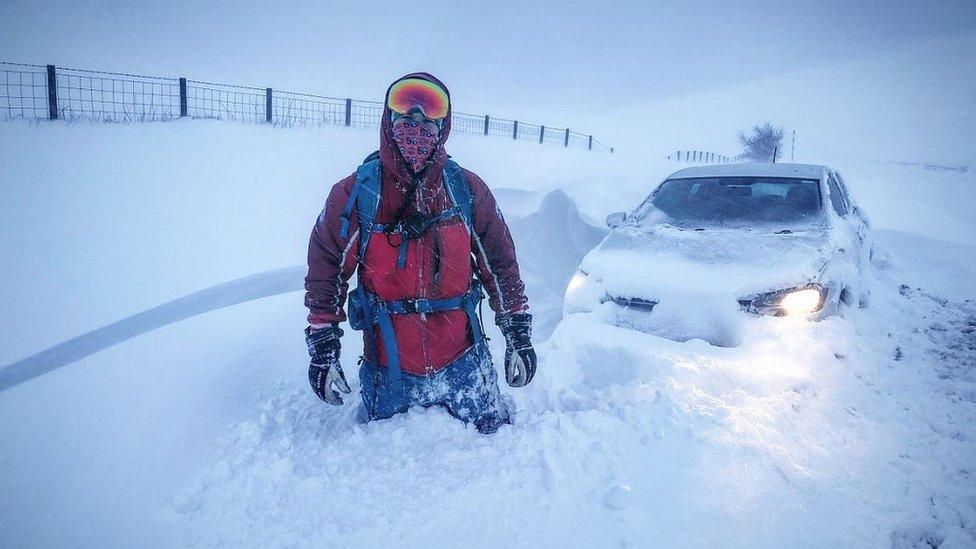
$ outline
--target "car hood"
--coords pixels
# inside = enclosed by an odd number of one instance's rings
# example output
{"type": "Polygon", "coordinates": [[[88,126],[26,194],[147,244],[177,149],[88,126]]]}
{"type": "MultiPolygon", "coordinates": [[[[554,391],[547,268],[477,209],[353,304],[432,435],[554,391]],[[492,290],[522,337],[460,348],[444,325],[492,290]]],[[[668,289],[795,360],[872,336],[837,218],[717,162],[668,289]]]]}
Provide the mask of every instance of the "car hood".
{"type": "Polygon", "coordinates": [[[738,299],[764,292],[785,289],[817,280],[827,261],[829,244],[826,230],[822,228],[779,234],[769,231],[734,229],[689,230],[666,225],[658,225],[648,228],[627,227],[615,230],[585,258],[580,268],[598,283],[613,297],[640,298],[656,301],[671,296],[708,294],[738,299]]]}

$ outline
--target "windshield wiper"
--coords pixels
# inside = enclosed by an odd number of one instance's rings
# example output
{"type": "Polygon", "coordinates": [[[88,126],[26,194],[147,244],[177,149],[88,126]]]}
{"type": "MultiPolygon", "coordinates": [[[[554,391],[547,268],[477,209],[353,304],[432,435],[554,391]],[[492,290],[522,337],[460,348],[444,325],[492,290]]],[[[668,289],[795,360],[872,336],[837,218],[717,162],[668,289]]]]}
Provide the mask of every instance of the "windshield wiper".
{"type": "Polygon", "coordinates": [[[784,229],[773,233],[776,234],[792,234],[793,231],[789,229],[784,229]]]}

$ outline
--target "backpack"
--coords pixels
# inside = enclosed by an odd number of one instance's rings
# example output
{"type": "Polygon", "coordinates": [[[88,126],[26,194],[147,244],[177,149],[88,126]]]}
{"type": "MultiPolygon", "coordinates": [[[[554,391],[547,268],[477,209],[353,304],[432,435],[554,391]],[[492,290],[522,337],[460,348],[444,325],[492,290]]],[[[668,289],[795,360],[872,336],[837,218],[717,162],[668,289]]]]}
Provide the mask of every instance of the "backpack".
{"type": "MultiPolygon", "coordinates": [[[[374,325],[378,327],[387,354],[389,379],[392,387],[398,389],[402,384],[398,347],[392,324],[392,315],[401,314],[428,313],[462,309],[467,313],[475,346],[484,343],[483,331],[477,313],[477,308],[483,296],[480,283],[473,277],[468,291],[459,296],[441,299],[408,299],[383,301],[365,289],[360,266],[357,287],[348,293],[348,319],[353,330],[368,330],[366,342],[378,362],[374,325]]],[[[355,184],[341,213],[340,238],[348,238],[351,213],[355,207],[359,215],[359,233],[358,260],[360,265],[364,264],[368,245],[373,233],[386,231],[387,227],[375,222],[381,196],[382,173],[378,150],[368,156],[357,170],[355,184]]],[[[459,165],[449,158],[444,166],[443,183],[453,206],[433,219],[447,218],[457,215],[461,217],[469,233],[473,235],[473,194],[459,165]]],[[[407,241],[403,238],[397,265],[402,267],[405,259],[407,241]]]]}

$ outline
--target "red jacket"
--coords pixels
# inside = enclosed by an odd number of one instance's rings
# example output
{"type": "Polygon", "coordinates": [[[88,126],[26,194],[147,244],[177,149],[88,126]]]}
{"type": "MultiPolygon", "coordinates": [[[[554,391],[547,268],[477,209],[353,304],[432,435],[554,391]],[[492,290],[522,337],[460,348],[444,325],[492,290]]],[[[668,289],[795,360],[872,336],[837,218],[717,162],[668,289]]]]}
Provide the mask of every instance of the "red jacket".
{"type": "MultiPolygon", "coordinates": [[[[467,291],[474,270],[488,292],[490,305],[496,314],[523,311],[528,308],[511,235],[492,194],[480,177],[467,170],[462,170],[474,196],[473,219],[474,234],[470,234],[459,216],[432,227],[420,238],[409,242],[405,268],[396,266],[397,250],[382,234],[374,234],[369,242],[364,265],[358,265],[366,288],[383,300],[415,298],[437,299],[457,296],[467,291]]],[[[305,302],[310,311],[308,319],[312,325],[345,321],[344,305],[350,277],[355,273],[358,262],[358,211],[353,210],[348,238],[340,238],[340,216],[356,180],[355,172],[334,185],[312,232],[309,244],[305,302]]],[[[394,315],[393,322],[399,348],[401,369],[406,373],[421,375],[437,371],[465,352],[473,344],[468,319],[463,309],[437,313],[394,315]]],[[[411,173],[393,140],[389,108],[385,108],[381,124],[380,154],[382,179],[381,200],[375,223],[390,223],[411,182],[411,173]]],[[[452,206],[442,180],[447,153],[443,147],[451,128],[449,111],[424,181],[419,185],[413,207],[404,212],[404,218],[418,210],[427,215],[436,215],[452,206]]],[[[387,364],[385,352],[377,332],[379,364],[387,364]]],[[[438,80],[425,72],[408,76],[424,78],[443,86],[438,80]]]]}

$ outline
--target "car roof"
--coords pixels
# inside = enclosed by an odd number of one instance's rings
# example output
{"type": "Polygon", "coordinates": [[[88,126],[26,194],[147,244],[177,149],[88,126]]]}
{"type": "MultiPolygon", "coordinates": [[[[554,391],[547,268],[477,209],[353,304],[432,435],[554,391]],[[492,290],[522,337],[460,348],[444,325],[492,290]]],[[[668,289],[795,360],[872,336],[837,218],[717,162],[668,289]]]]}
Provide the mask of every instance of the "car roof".
{"type": "Polygon", "coordinates": [[[670,175],[667,179],[675,179],[705,177],[724,177],[747,176],[770,177],[788,177],[812,179],[821,179],[827,167],[822,165],[783,163],[737,163],[733,164],[708,165],[691,167],[680,170],[670,175]]]}

